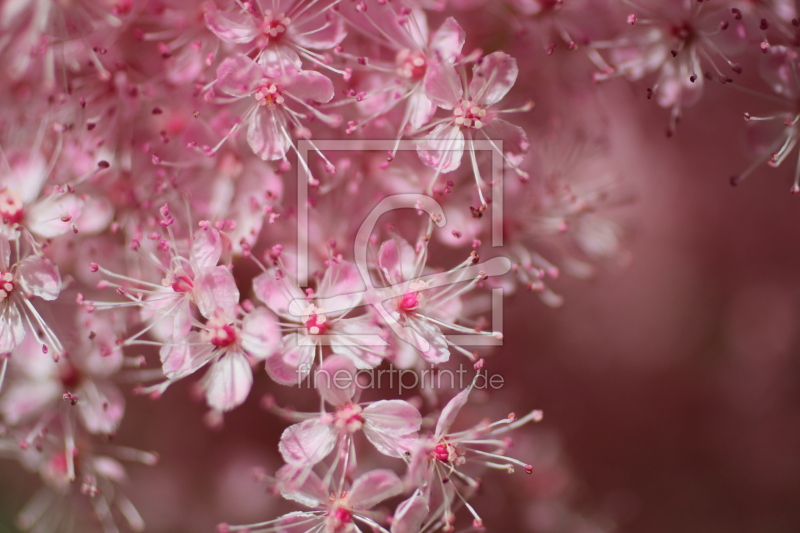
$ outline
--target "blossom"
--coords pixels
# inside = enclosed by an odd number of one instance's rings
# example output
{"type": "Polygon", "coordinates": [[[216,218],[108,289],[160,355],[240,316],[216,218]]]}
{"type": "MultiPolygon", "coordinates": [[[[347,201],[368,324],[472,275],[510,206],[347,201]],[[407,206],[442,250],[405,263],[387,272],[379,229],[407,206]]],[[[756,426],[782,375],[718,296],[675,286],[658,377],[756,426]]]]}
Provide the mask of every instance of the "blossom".
{"type": "Polygon", "coordinates": [[[266,361],[266,368],[273,380],[284,385],[299,384],[309,373],[316,354],[321,354],[323,345],[328,345],[333,353],[347,357],[356,368],[371,368],[377,366],[384,357],[386,343],[382,337],[382,330],[369,315],[348,317],[349,311],[360,304],[364,285],[354,264],[333,257],[330,261],[316,292],[309,290],[306,296],[283,269],[272,269],[258,276],[253,282],[254,292],[273,312],[289,324],[280,350],[266,361]],[[318,299],[342,298],[346,303],[338,309],[329,311],[320,305],[318,299]]]}
{"type": "Polygon", "coordinates": [[[437,62],[427,66],[430,72],[425,81],[426,94],[438,107],[453,112],[451,116],[428,125],[433,128],[426,136],[418,149],[420,156],[425,163],[436,169],[437,174],[452,172],[460,166],[465,148],[469,153],[482,205],[486,204],[481,191],[482,183],[476,160],[475,140],[487,140],[499,152],[511,169],[522,175],[518,167],[529,146],[524,130],[498,117],[500,113],[532,109],[532,103],[520,109],[500,111],[491,108],[504,98],[517,79],[518,71],[516,60],[503,52],[495,52],[484,57],[473,67],[471,80],[468,85],[464,84],[455,67],[445,62],[437,62]],[[493,141],[503,141],[502,151],[493,141]]]}
{"type": "Polygon", "coordinates": [[[308,131],[300,121],[311,116],[334,124],[335,118],[327,116],[314,107],[313,102],[325,103],[333,99],[333,87],[330,80],[319,72],[302,70],[298,66],[270,62],[262,65],[243,55],[238,55],[225,60],[218,68],[215,88],[237,99],[252,99],[240,122],[247,126],[247,141],[254,153],[262,159],[271,161],[285,159],[288,150],[293,146],[290,131],[295,131],[298,137],[309,137],[308,131]],[[303,111],[298,111],[289,106],[298,107],[303,111]]]}
{"type": "Polygon", "coordinates": [[[230,320],[221,313],[217,313],[182,339],[176,339],[171,343],[165,343],[160,350],[160,358],[167,381],[144,388],[142,392],[161,394],[171,384],[195,372],[204,366],[210,365],[200,384],[209,406],[218,411],[228,411],[242,404],[249,394],[253,381],[251,361],[262,361],[270,356],[277,348],[280,338],[274,316],[265,308],[257,308],[240,318],[230,320]]]}
{"type": "Polygon", "coordinates": [[[46,258],[35,253],[22,257],[15,253],[17,261],[12,263],[12,243],[5,235],[0,235],[0,301],[0,353],[9,353],[23,341],[26,335],[26,326],[41,328],[41,334],[35,331],[32,333],[42,342],[44,351],[54,350],[53,356],[57,358],[63,350],[58,339],[30,301],[35,296],[47,301],[57,300],[61,290],[61,280],[56,266],[46,258]]]}
{"type": "Polygon", "coordinates": [[[349,359],[343,356],[335,355],[328,358],[315,375],[316,386],[324,401],[335,409],[331,412],[323,412],[319,415],[288,427],[281,436],[279,450],[285,462],[300,472],[311,468],[325,458],[338,446],[341,455],[354,454],[352,435],[363,430],[365,436],[378,451],[387,456],[400,458],[408,451],[408,447],[416,438],[423,418],[414,406],[403,400],[381,400],[373,402],[353,403],[356,390],[356,368],[349,359]]]}
{"type": "Polygon", "coordinates": [[[349,488],[332,486],[326,483],[312,472],[303,485],[297,488],[283,488],[280,493],[284,498],[295,501],[313,510],[292,512],[270,521],[254,524],[235,526],[224,524],[218,526],[219,533],[227,533],[244,530],[253,533],[272,531],[276,528],[280,530],[303,532],[322,531],[326,533],[353,533],[359,530],[358,523],[386,532],[370,515],[370,510],[383,501],[401,493],[403,489],[402,481],[393,471],[385,469],[374,469],[363,474],[353,481],[349,488]]]}
{"type": "Polygon", "coordinates": [[[301,58],[326,67],[326,62],[319,52],[333,48],[345,37],[342,21],[330,9],[338,4],[338,0],[328,0],[309,3],[293,0],[281,0],[272,3],[269,9],[262,9],[258,2],[248,2],[228,11],[221,11],[213,8],[206,12],[205,21],[209,29],[222,40],[228,43],[237,44],[256,42],[260,51],[257,58],[260,63],[277,62],[284,67],[294,66],[300,68],[301,58]]]}
{"type": "MultiPolygon", "coordinates": [[[[463,489],[470,496],[479,486],[478,480],[459,469],[468,463],[477,463],[483,466],[513,473],[515,466],[521,466],[529,474],[532,470],[531,466],[505,455],[512,442],[498,437],[531,421],[539,421],[542,417],[541,411],[533,411],[519,420],[511,413],[507,418],[491,423],[481,423],[467,430],[452,433],[450,429],[459,413],[466,404],[476,381],[460,392],[449,401],[441,411],[433,434],[421,437],[412,455],[408,473],[409,481],[419,489],[415,496],[423,501],[413,503],[419,509],[424,509],[434,490],[441,489],[439,496],[441,503],[432,513],[433,517],[450,516],[452,507],[459,499],[464,501],[465,496],[458,492],[463,489]],[[457,488],[456,480],[462,485],[464,489],[457,488]],[[445,484],[444,480],[453,481],[445,484]]],[[[483,521],[475,510],[467,504],[477,524],[482,525],[483,521]]],[[[421,511],[416,511],[408,520],[418,520],[413,516],[421,511]]],[[[411,506],[413,501],[405,504],[411,506]]]]}
{"type": "Polygon", "coordinates": [[[27,230],[38,237],[49,238],[61,235],[76,227],[75,222],[80,215],[84,201],[73,191],[61,186],[55,186],[45,191],[45,183],[48,177],[48,170],[46,162],[41,157],[35,156],[17,158],[14,165],[7,171],[0,174],[0,231],[9,239],[16,239],[19,234],[18,228],[27,230]]]}
{"type": "MultiPolygon", "coordinates": [[[[629,14],[627,21],[634,27],[629,33],[615,40],[593,42],[592,47],[597,50],[610,49],[611,61],[608,65],[599,54],[591,55],[601,70],[594,76],[597,82],[616,76],[623,76],[630,80],[638,80],[653,73],[659,74],[655,84],[647,90],[649,99],[655,96],[659,106],[672,109],[667,135],[673,135],[684,108],[696,104],[702,96],[706,74],[704,65],[710,66],[721,83],[733,83],[732,79],[720,69],[714,58],[720,59],[730,67],[733,72],[741,73],[742,67],[729,58],[725,52],[726,48],[737,49],[741,44],[726,18],[722,7],[708,7],[706,3],[687,0],[671,0],[667,2],[649,2],[636,7],[640,13],[629,14]],[[732,44],[728,45],[721,41],[720,36],[730,36],[732,44]]],[[[708,79],[714,78],[708,73],[708,79]]]]}
{"type": "MultiPolygon", "coordinates": [[[[738,185],[765,163],[770,167],[778,167],[793,153],[800,135],[800,115],[797,111],[796,104],[800,94],[800,85],[797,78],[798,56],[797,51],[781,46],[773,46],[761,60],[761,75],[784,104],[782,109],[770,116],[755,116],[745,113],[745,119],[748,123],[751,143],[759,154],[758,158],[751,163],[743,172],[731,178],[731,185],[738,185]]],[[[794,172],[793,182],[790,190],[794,194],[800,194],[800,164],[794,172]]],[[[800,154],[797,159],[800,163],[800,154]]]]}

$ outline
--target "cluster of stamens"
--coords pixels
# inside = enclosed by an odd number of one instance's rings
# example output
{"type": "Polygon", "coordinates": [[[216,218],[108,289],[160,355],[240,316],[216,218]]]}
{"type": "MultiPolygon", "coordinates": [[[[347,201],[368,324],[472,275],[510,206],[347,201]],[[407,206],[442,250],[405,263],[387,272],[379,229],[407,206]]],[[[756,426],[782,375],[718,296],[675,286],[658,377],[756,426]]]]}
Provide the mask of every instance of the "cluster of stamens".
{"type": "Polygon", "coordinates": [[[236,327],[226,323],[223,319],[217,317],[213,317],[206,323],[206,329],[203,334],[204,340],[218,347],[224,348],[230,346],[236,342],[238,338],[238,333],[236,327]]]}
{"type": "Polygon", "coordinates": [[[425,56],[419,52],[413,52],[408,49],[404,49],[398,53],[396,61],[398,65],[398,74],[407,79],[416,80],[422,79],[426,73],[427,63],[425,56]]]}
{"type": "Polygon", "coordinates": [[[348,531],[353,518],[352,515],[352,511],[344,504],[341,503],[331,508],[328,514],[325,526],[326,533],[339,533],[343,531],[348,531]]]}
{"type": "Polygon", "coordinates": [[[336,428],[347,433],[353,433],[360,430],[363,426],[362,409],[359,405],[354,404],[350,404],[336,411],[333,423],[336,428]]]}
{"type": "Polygon", "coordinates": [[[192,277],[181,270],[172,272],[162,281],[162,285],[171,287],[176,293],[189,293],[193,291],[194,287],[192,277]]]}
{"type": "Polygon", "coordinates": [[[264,35],[269,39],[274,40],[279,38],[286,32],[287,28],[291,21],[290,17],[286,17],[284,12],[274,17],[271,10],[266,10],[264,14],[264,19],[261,26],[264,35]]]}
{"type": "Polygon", "coordinates": [[[401,296],[397,305],[398,309],[401,313],[412,313],[418,310],[423,304],[424,297],[420,291],[427,289],[427,285],[424,281],[418,280],[411,283],[409,287],[409,291],[401,296]]]}
{"type": "Polygon", "coordinates": [[[284,99],[278,87],[274,83],[266,82],[254,95],[255,98],[258,104],[263,106],[267,106],[272,110],[276,105],[280,105],[284,103],[284,99]]]}
{"type": "Polygon", "coordinates": [[[23,205],[22,198],[15,192],[9,189],[0,190],[0,218],[4,223],[11,224],[19,223],[23,217],[23,205]]]}
{"type": "Polygon", "coordinates": [[[324,310],[318,307],[313,304],[309,304],[303,311],[303,322],[309,334],[314,335],[324,334],[327,330],[329,325],[324,310]]]}
{"type": "Polygon", "coordinates": [[[454,122],[458,125],[467,128],[479,129],[483,127],[483,123],[481,119],[486,116],[486,110],[472,103],[468,100],[462,100],[455,108],[453,112],[455,117],[454,122]]]}
{"type": "Polygon", "coordinates": [[[0,272],[0,302],[2,302],[7,298],[8,298],[15,287],[14,278],[11,272],[0,272]]]}
{"type": "Polygon", "coordinates": [[[465,456],[466,450],[458,448],[446,440],[441,440],[435,447],[433,451],[433,457],[437,460],[444,463],[451,463],[457,466],[462,466],[466,461],[465,456]]]}

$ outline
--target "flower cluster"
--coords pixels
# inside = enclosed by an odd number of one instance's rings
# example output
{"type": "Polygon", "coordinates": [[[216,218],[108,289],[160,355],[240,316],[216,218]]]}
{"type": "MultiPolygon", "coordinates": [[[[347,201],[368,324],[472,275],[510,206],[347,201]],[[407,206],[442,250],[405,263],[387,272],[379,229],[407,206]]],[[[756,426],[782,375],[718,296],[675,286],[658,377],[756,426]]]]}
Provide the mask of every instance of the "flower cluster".
{"type": "MultiPolygon", "coordinates": [[[[717,83],[775,107],[771,115],[745,114],[756,161],[732,180],[736,185],[763,164],[777,168],[792,155],[800,139],[800,21],[794,1],[740,0],[599,1],[561,0],[167,0],[8,0],[0,10],[0,454],[39,474],[43,488],[20,513],[19,526],[39,532],[145,527],[135,505],[121,492],[127,476],[122,460],[154,465],[158,455],[112,443],[137,395],[155,399],[180,394],[178,382],[188,380],[207,407],[209,429],[223,429],[227,415],[268,389],[260,404],[284,423],[276,455],[284,465],[266,477],[272,493],[305,508],[247,525],[218,525],[219,532],[446,532],[483,530],[481,488],[497,481],[490,471],[534,473],[530,449],[512,449],[511,432],[524,435],[540,410],[521,417],[494,410],[495,421],[475,420],[475,390],[498,357],[518,357],[503,350],[502,294],[533,292],[549,307],[562,306],[562,274],[585,279],[608,267],[627,263],[627,227],[613,211],[631,199],[605,141],[609,127],[592,92],[626,78],[668,113],[667,135],[680,134],[679,122],[717,83]],[[415,375],[415,386],[399,393],[363,384],[391,369],[415,375]],[[442,386],[421,379],[452,371],[458,364],[470,370],[466,382],[442,386]],[[760,90],[747,68],[754,66],[774,96],[760,90]],[[319,409],[299,411],[282,394],[319,409]],[[552,80],[571,79],[553,94],[552,80]]],[[[548,313],[533,297],[526,308],[548,313]]],[[[800,193],[800,164],[791,191],[800,193]]],[[[504,319],[530,321],[528,311],[504,319]]]]}

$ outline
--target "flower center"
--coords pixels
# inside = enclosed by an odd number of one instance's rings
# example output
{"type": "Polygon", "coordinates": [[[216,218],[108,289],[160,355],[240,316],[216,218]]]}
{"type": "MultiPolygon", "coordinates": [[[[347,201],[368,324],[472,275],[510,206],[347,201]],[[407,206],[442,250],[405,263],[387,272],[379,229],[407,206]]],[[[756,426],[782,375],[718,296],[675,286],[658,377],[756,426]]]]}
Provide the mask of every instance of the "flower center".
{"type": "Polygon", "coordinates": [[[688,21],[684,21],[679,24],[672,24],[670,28],[671,34],[682,41],[688,42],[693,38],[694,34],[694,30],[688,21]]]}
{"type": "Polygon", "coordinates": [[[304,324],[309,335],[317,335],[324,334],[327,330],[329,326],[324,310],[318,307],[313,304],[309,304],[305,309],[303,313],[303,318],[304,324]]]}
{"type": "Polygon", "coordinates": [[[413,80],[419,80],[423,78],[426,72],[427,66],[427,62],[425,56],[421,53],[417,51],[413,52],[408,49],[403,49],[397,55],[396,60],[399,75],[405,78],[413,80]]]}
{"type": "Polygon", "coordinates": [[[468,100],[464,100],[457,105],[453,111],[455,118],[454,120],[456,124],[466,128],[470,128],[479,129],[483,127],[482,119],[486,114],[486,110],[472,103],[468,100]]]}
{"type": "Polygon", "coordinates": [[[347,530],[352,521],[352,511],[344,505],[337,505],[329,511],[325,527],[326,533],[339,533],[347,530]]]}
{"type": "Polygon", "coordinates": [[[66,391],[74,391],[80,382],[80,375],[77,369],[71,364],[68,361],[64,360],[64,364],[59,368],[59,378],[63,386],[66,391]]]}
{"type": "Polygon", "coordinates": [[[358,405],[348,405],[338,410],[337,410],[334,421],[334,426],[338,429],[349,433],[353,433],[361,429],[363,425],[363,419],[361,415],[363,409],[358,405]]]}
{"type": "Polygon", "coordinates": [[[0,271],[0,303],[10,296],[15,287],[14,279],[11,272],[4,272],[0,271]]]}
{"type": "Polygon", "coordinates": [[[206,325],[205,340],[215,346],[223,348],[228,347],[235,343],[238,339],[238,333],[237,328],[216,317],[209,319],[206,325]]]}
{"type": "Polygon", "coordinates": [[[282,97],[280,89],[273,83],[265,81],[261,87],[254,95],[255,98],[258,104],[264,106],[268,106],[271,110],[277,105],[283,104],[284,98],[282,97]]]}
{"type": "Polygon", "coordinates": [[[433,458],[444,463],[452,463],[458,466],[463,465],[466,461],[465,456],[465,450],[459,450],[452,444],[446,440],[443,439],[437,444],[432,453],[433,458]]]}
{"type": "Polygon", "coordinates": [[[170,286],[176,293],[189,293],[194,290],[193,278],[180,269],[178,271],[172,272],[163,280],[162,284],[165,286],[170,286]]]}
{"type": "Polygon", "coordinates": [[[18,223],[23,219],[23,202],[21,197],[15,192],[9,189],[0,190],[0,218],[5,223],[11,225],[18,223]]]}
{"type": "Polygon", "coordinates": [[[424,281],[418,280],[419,281],[412,282],[408,291],[400,297],[397,306],[399,312],[406,314],[412,313],[418,310],[423,305],[424,297],[420,291],[425,289],[427,285],[424,281]]]}
{"type": "Polygon", "coordinates": [[[286,32],[287,28],[291,21],[290,17],[285,17],[285,13],[274,15],[271,10],[266,10],[264,14],[264,19],[261,26],[263,34],[270,40],[277,40],[286,32]]]}

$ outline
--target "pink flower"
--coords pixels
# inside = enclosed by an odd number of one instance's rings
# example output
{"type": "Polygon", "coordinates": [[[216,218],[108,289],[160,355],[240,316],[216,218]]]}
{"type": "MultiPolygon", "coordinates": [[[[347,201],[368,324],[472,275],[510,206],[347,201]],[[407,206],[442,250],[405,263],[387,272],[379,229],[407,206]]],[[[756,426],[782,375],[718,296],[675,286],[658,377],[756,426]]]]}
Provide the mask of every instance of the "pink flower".
{"type": "Polygon", "coordinates": [[[377,259],[378,272],[386,285],[394,287],[400,295],[383,303],[382,317],[401,340],[395,362],[401,366],[416,366],[420,355],[425,362],[436,364],[446,362],[450,357],[450,347],[474,360],[474,354],[448,340],[440,328],[444,328],[462,333],[500,337],[500,332],[485,332],[457,324],[462,314],[460,295],[472,289],[484,276],[473,279],[466,278],[459,271],[473,264],[474,255],[440,276],[451,276],[453,283],[440,287],[429,287],[433,280],[427,279],[425,269],[428,252],[428,238],[423,238],[416,251],[409,243],[399,236],[395,236],[381,244],[377,259]]]}
{"type": "MultiPolygon", "coordinates": [[[[68,409],[76,410],[79,422],[89,433],[111,435],[117,431],[125,409],[125,401],[121,391],[111,380],[123,366],[123,355],[111,325],[86,316],[86,325],[78,324],[94,334],[90,340],[88,333],[81,336],[76,346],[70,346],[69,354],[54,363],[52,357],[44,353],[29,335],[12,354],[10,368],[10,385],[0,399],[0,412],[8,425],[15,426],[32,423],[39,427],[51,420],[67,414],[68,409]]],[[[24,439],[29,445],[38,435],[33,431],[24,439]]],[[[66,415],[62,420],[70,419],[66,415]]]]}
{"type": "Polygon", "coordinates": [[[228,533],[236,531],[255,531],[269,527],[279,531],[285,531],[295,533],[307,532],[342,533],[354,533],[361,530],[357,524],[362,524],[380,531],[386,531],[371,516],[370,510],[383,501],[398,495],[403,491],[402,480],[393,472],[386,469],[376,469],[364,473],[350,484],[349,488],[333,485],[334,480],[329,478],[327,483],[312,472],[300,487],[291,486],[287,489],[282,483],[283,474],[280,470],[277,475],[282,497],[295,501],[313,510],[288,513],[276,519],[256,524],[237,526],[222,524],[217,528],[220,533],[228,533]]]}
{"type": "Polygon", "coordinates": [[[428,126],[434,128],[427,135],[418,150],[423,161],[440,173],[449,173],[459,168],[464,150],[469,152],[482,204],[486,204],[481,191],[483,183],[477,166],[474,140],[503,141],[502,151],[495,143],[492,148],[501,153],[510,168],[519,174],[525,174],[517,168],[528,148],[527,137],[523,129],[497,117],[501,113],[532,109],[532,103],[519,109],[500,111],[491,108],[504,98],[517,79],[518,71],[516,60],[503,52],[495,52],[484,57],[473,68],[470,84],[461,83],[467,78],[465,72],[461,77],[454,65],[444,62],[429,64],[425,84],[426,95],[439,107],[452,112],[450,117],[435,121],[428,126]]]}
{"type": "Polygon", "coordinates": [[[318,51],[331,49],[345,37],[342,20],[330,10],[339,2],[327,0],[310,3],[294,0],[280,0],[271,3],[269,9],[262,9],[259,2],[247,2],[239,5],[228,11],[219,11],[213,8],[205,14],[205,20],[209,29],[225,42],[233,44],[255,43],[260,51],[257,56],[258,63],[277,62],[285,67],[294,66],[299,69],[302,58],[322,66],[327,66],[318,51]]]}
{"type": "Polygon", "coordinates": [[[347,357],[356,368],[366,369],[377,366],[385,355],[386,342],[382,338],[383,332],[370,315],[347,317],[348,312],[360,304],[364,288],[364,284],[354,264],[332,257],[316,292],[310,291],[305,296],[295,282],[288,277],[283,269],[273,269],[258,276],[253,282],[254,291],[257,297],[288,324],[288,333],[284,336],[282,349],[266,361],[266,369],[272,379],[279,383],[287,385],[297,384],[309,374],[316,353],[326,345],[335,353],[347,357]],[[319,305],[317,299],[335,298],[341,299],[344,304],[336,312],[329,312],[319,305]]]}
{"type": "Polygon", "coordinates": [[[312,116],[332,124],[336,123],[335,119],[324,114],[314,107],[315,102],[326,103],[334,97],[333,86],[330,80],[318,72],[301,70],[298,66],[272,62],[260,64],[243,55],[237,55],[225,60],[218,68],[216,88],[238,100],[253,97],[240,122],[247,125],[247,140],[253,152],[262,159],[271,161],[284,159],[293,142],[291,131],[295,132],[294,136],[306,138],[311,134],[301,121],[312,116]],[[298,106],[301,110],[292,109],[298,106]]]}
{"type": "MultiPolygon", "coordinates": [[[[418,488],[418,496],[429,501],[433,491],[441,492],[436,497],[442,503],[431,513],[431,519],[450,516],[454,503],[472,495],[479,486],[478,480],[459,468],[469,463],[476,463],[482,466],[514,473],[514,466],[521,466],[529,474],[532,470],[531,466],[506,455],[512,441],[502,438],[504,434],[529,422],[541,420],[541,411],[534,411],[519,420],[512,414],[507,418],[491,423],[484,422],[464,431],[452,432],[450,428],[461,410],[466,404],[475,381],[449,401],[441,411],[433,435],[421,437],[413,453],[408,472],[409,482],[418,488]],[[464,483],[443,483],[455,476],[464,483]]],[[[424,508],[423,503],[410,501],[407,505],[414,505],[417,511],[408,519],[416,521],[416,517],[424,508]]],[[[482,524],[482,519],[472,507],[467,505],[476,522],[482,524]]]]}
{"type": "Polygon", "coordinates": [[[598,81],[621,75],[630,80],[638,80],[654,73],[658,74],[656,82],[648,91],[648,98],[655,97],[660,107],[671,108],[671,119],[667,134],[672,136],[682,113],[682,109],[696,104],[702,97],[706,65],[715,72],[719,81],[724,84],[734,81],[716,65],[715,58],[720,59],[736,73],[741,73],[741,67],[728,58],[724,50],[740,48],[744,43],[727,19],[730,13],[727,8],[720,6],[708,7],[707,3],[685,0],[672,0],[665,2],[647,2],[639,8],[640,21],[635,13],[628,16],[629,24],[635,27],[617,40],[593,42],[592,46],[597,50],[609,49],[611,57],[610,66],[596,53],[591,55],[601,70],[594,78],[598,81]],[[727,37],[732,43],[723,43],[721,37],[727,37]]]}
{"type": "Polygon", "coordinates": [[[430,34],[426,14],[418,9],[398,14],[393,6],[377,4],[374,9],[359,9],[358,5],[351,6],[346,16],[353,20],[355,28],[391,51],[394,55],[394,62],[370,58],[364,70],[377,76],[368,79],[375,82],[374,90],[356,98],[362,103],[361,108],[370,114],[365,119],[349,124],[348,133],[352,133],[374,119],[384,116],[400,103],[406,108],[396,129],[401,137],[407,126],[416,131],[430,120],[436,110],[436,106],[427,95],[425,89],[426,81],[433,71],[427,69],[432,62],[442,62],[452,65],[459,59],[465,40],[465,30],[451,17],[447,18],[435,32],[430,34]]]}
{"type": "Polygon", "coordinates": [[[53,356],[57,358],[63,351],[61,344],[50,328],[30,301],[34,296],[49,301],[56,300],[61,290],[61,280],[56,266],[43,256],[34,253],[18,259],[15,263],[11,263],[11,252],[12,244],[5,235],[0,235],[0,354],[8,353],[22,342],[26,335],[26,324],[34,325],[42,330],[41,335],[37,332],[32,333],[42,342],[44,351],[54,350],[53,356]]]}
{"type": "Polygon", "coordinates": [[[204,366],[210,365],[201,383],[208,405],[216,411],[228,411],[242,404],[249,394],[253,381],[251,361],[262,361],[271,356],[279,345],[280,339],[277,322],[272,314],[264,308],[257,308],[240,319],[230,320],[222,313],[217,313],[183,339],[176,339],[171,343],[163,343],[160,353],[163,371],[168,381],[145,388],[141,392],[162,394],[169,385],[195,372],[204,366]]]}
{"type": "Polygon", "coordinates": [[[34,156],[14,159],[12,168],[5,172],[0,172],[0,232],[10,239],[16,239],[19,234],[18,229],[23,229],[40,238],[51,238],[62,235],[74,227],[84,203],[74,192],[57,185],[45,190],[45,183],[48,177],[48,170],[46,162],[38,156],[34,156]]]}
{"type": "Polygon", "coordinates": [[[333,412],[322,411],[320,415],[289,427],[282,433],[279,450],[284,460],[292,468],[298,471],[308,470],[328,456],[338,445],[339,453],[343,455],[354,453],[352,435],[363,430],[365,436],[380,453],[401,459],[409,450],[409,445],[415,441],[422,419],[419,410],[404,400],[381,400],[374,402],[354,403],[356,369],[349,358],[337,355],[328,358],[315,375],[315,383],[320,394],[326,403],[334,407],[333,412]]]}

